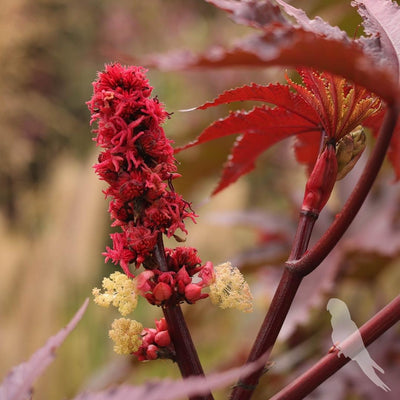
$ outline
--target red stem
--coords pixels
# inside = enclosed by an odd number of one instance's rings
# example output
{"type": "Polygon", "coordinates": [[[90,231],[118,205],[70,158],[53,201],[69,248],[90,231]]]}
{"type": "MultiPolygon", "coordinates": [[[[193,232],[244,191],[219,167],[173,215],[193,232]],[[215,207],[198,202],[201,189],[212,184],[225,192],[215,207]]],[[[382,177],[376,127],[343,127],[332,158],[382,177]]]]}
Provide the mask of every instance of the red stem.
{"type": "MultiPolygon", "coordinates": [[[[285,268],[278,287],[273,298],[260,330],[251,350],[247,363],[253,362],[262,356],[270,353],[280,331],[293,300],[299,286],[303,278],[287,268],[285,268]]],[[[311,212],[301,212],[297,229],[289,259],[296,259],[302,255],[306,250],[311,236],[312,230],[318,215],[311,212]]],[[[240,379],[234,388],[231,395],[231,400],[245,400],[250,399],[259,379],[263,372],[263,367],[245,378],[240,379]]]]}
{"type": "MultiPolygon", "coordinates": [[[[163,307],[164,315],[168,326],[168,330],[176,352],[176,360],[183,378],[195,375],[204,375],[202,367],[188,328],[179,304],[168,304],[163,307]]],[[[161,271],[168,271],[168,267],[165,256],[162,234],[160,232],[154,252],[158,264],[161,271]]],[[[207,395],[196,396],[191,397],[190,400],[214,400],[211,393],[207,395]]]]}
{"type": "MultiPolygon", "coordinates": [[[[282,277],[271,304],[251,351],[247,363],[256,360],[266,352],[270,353],[275,343],[302,279],[319,265],[329,253],[340,239],[360,209],[375,179],[384,159],[397,121],[398,111],[397,106],[390,106],[387,111],[373,151],[363,172],[355,188],[344,206],[342,211],[328,230],[310,251],[303,255],[307,248],[315,220],[310,213],[301,214],[290,257],[286,264],[282,277]]],[[[240,380],[233,390],[231,396],[231,400],[249,400],[253,393],[263,372],[262,368],[249,376],[240,380]]]]}
{"type": "Polygon", "coordinates": [[[300,213],[298,225],[295,237],[294,238],[290,255],[288,260],[296,260],[300,258],[304,254],[307,249],[312,232],[315,223],[319,215],[309,211],[301,211],[300,213]]]}
{"type": "MultiPolygon", "coordinates": [[[[326,355],[316,364],[306,372],[275,395],[269,400],[294,400],[301,399],[309,394],[322,383],[352,359],[344,357],[338,357],[339,349],[326,355]]],[[[359,329],[362,338],[365,346],[369,345],[373,342],[400,320],[400,294],[391,302],[359,329]]],[[[341,349],[344,350],[354,341],[356,335],[352,335],[341,344],[341,349]]]]}
{"type": "Polygon", "coordinates": [[[312,249],[299,260],[290,262],[291,266],[304,276],[311,272],[323,261],[343,235],[357,214],[370,190],[382,164],[389,145],[397,120],[399,111],[396,106],[391,106],[387,111],[372,154],[356,186],[344,206],[342,210],[336,217],[334,222],[312,249]]]}

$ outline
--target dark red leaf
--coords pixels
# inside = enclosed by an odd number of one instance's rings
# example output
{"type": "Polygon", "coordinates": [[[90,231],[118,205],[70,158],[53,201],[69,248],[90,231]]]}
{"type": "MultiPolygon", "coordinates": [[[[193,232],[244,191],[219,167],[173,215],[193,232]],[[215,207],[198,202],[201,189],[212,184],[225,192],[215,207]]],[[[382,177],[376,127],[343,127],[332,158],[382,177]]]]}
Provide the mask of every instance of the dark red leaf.
{"type": "Polygon", "coordinates": [[[182,380],[176,381],[168,379],[156,382],[150,382],[141,386],[122,385],[99,392],[91,393],[82,393],[74,398],[74,400],[124,400],[128,399],[133,400],[176,400],[189,397],[193,397],[197,395],[205,395],[211,390],[225,387],[237,380],[240,377],[244,377],[250,374],[265,364],[266,360],[265,356],[261,356],[258,360],[227,371],[211,374],[206,377],[202,376],[192,376],[182,380]]]}
{"type": "Polygon", "coordinates": [[[394,2],[386,0],[356,0],[351,3],[358,8],[356,9],[363,19],[363,24],[365,32],[371,37],[367,38],[362,38],[361,41],[365,46],[367,51],[373,55],[377,63],[385,66],[391,69],[398,84],[400,76],[400,26],[399,22],[400,16],[400,8],[398,4],[394,2]]]}
{"type": "Polygon", "coordinates": [[[151,66],[166,70],[177,70],[201,68],[221,68],[237,66],[258,67],[275,65],[298,66],[308,66],[342,76],[363,86],[391,103],[399,95],[398,84],[386,67],[377,65],[372,57],[367,55],[360,44],[353,42],[348,43],[327,38],[300,28],[281,26],[271,30],[261,35],[257,35],[246,38],[231,49],[226,49],[222,47],[213,47],[204,54],[196,55],[186,52],[176,52],[169,54],[152,56],[144,60],[147,66],[151,66]]]}
{"type": "Polygon", "coordinates": [[[231,17],[236,23],[250,26],[258,28],[269,25],[273,23],[278,23],[287,24],[287,22],[283,16],[279,7],[267,1],[263,1],[251,0],[246,2],[233,0],[207,0],[205,1],[231,14],[231,17]]]}
{"type": "Polygon", "coordinates": [[[351,234],[344,240],[340,246],[342,253],[342,268],[347,277],[368,282],[372,282],[377,279],[379,275],[383,273],[400,254],[400,228],[398,223],[399,211],[399,191],[396,185],[389,185],[389,187],[386,182],[381,184],[379,196],[372,196],[367,199],[359,213],[354,225],[351,229],[351,234]]]}
{"type": "Polygon", "coordinates": [[[88,305],[88,299],[87,299],[66,327],[53,336],[49,338],[45,345],[34,353],[28,361],[17,366],[12,369],[5,378],[0,388],[0,399],[9,400],[25,400],[31,398],[32,387],[37,378],[41,376],[46,367],[55,359],[55,352],[75,327],[82,317],[88,305]]]}
{"type": "Polygon", "coordinates": [[[328,23],[318,16],[312,20],[309,19],[304,11],[296,8],[282,0],[275,0],[284,10],[287,14],[295,18],[298,24],[304,29],[324,36],[328,38],[345,42],[350,42],[349,38],[347,35],[347,33],[341,30],[337,26],[333,27],[328,23]]]}
{"type": "Polygon", "coordinates": [[[377,254],[381,256],[394,258],[400,251],[400,229],[396,221],[400,210],[398,189],[394,186],[388,186],[383,193],[378,206],[368,205],[369,209],[368,215],[365,211],[361,216],[365,218],[362,228],[348,239],[344,242],[345,251],[372,254],[377,254]]]}
{"type": "MultiPolygon", "coordinates": [[[[395,177],[396,181],[400,180],[400,121],[398,120],[396,125],[387,155],[388,158],[391,163],[395,173],[395,177]]],[[[363,122],[363,125],[371,129],[373,134],[375,137],[379,134],[379,130],[381,126],[385,112],[385,109],[380,112],[370,117],[363,122]]]]}

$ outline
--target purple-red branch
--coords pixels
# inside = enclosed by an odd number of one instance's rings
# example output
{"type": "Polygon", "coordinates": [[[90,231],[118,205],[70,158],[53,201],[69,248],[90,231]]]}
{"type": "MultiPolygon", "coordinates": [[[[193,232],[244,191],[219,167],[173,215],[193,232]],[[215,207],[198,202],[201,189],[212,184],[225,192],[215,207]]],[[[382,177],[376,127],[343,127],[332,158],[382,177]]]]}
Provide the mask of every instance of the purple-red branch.
{"type": "MultiPolygon", "coordinates": [[[[396,124],[399,112],[397,105],[391,105],[387,111],[373,151],[363,172],[355,188],[343,208],[342,212],[338,214],[333,224],[312,249],[307,254],[303,255],[307,248],[310,237],[315,220],[310,214],[301,214],[297,231],[290,256],[266,316],[248,358],[247,362],[251,362],[267,352],[271,352],[294,298],[298,288],[303,278],[314,270],[325,258],[337,243],[350,225],[366,198],[379,171],[390,143],[391,138],[396,124]]],[[[251,375],[240,380],[233,390],[231,396],[231,400],[246,400],[250,399],[264,370],[260,369],[251,375]]]]}

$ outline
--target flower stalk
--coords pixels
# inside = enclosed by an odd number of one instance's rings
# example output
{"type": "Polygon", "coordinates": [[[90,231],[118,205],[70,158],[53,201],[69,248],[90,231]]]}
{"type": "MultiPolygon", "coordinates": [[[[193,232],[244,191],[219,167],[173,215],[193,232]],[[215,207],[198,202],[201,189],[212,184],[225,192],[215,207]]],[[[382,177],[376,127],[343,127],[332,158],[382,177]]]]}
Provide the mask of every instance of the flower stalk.
{"type": "MultiPolygon", "coordinates": [[[[175,359],[181,372],[183,378],[195,375],[204,375],[202,367],[195,347],[181,309],[179,304],[168,303],[162,307],[162,309],[169,328],[169,333],[175,349],[175,359]]],[[[161,271],[168,271],[162,235],[159,234],[154,252],[158,264],[161,271]]],[[[213,400],[211,393],[209,395],[192,397],[191,400],[213,400]]]]}

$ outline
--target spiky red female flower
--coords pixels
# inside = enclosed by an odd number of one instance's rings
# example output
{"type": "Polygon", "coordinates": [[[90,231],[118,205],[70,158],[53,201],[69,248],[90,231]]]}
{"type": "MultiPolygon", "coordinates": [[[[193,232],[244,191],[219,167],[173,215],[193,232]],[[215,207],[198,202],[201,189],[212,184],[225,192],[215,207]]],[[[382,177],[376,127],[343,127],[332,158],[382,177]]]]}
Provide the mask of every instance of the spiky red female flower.
{"type": "Polygon", "coordinates": [[[91,123],[97,122],[97,128],[92,131],[96,134],[94,139],[103,150],[99,156],[99,161],[94,167],[101,179],[107,182],[109,186],[104,192],[107,197],[111,198],[109,211],[113,221],[112,226],[121,226],[122,232],[112,234],[113,248],[107,248],[105,256],[116,264],[119,263],[127,275],[132,276],[128,264],[135,263],[137,267],[150,256],[155,246],[159,232],[172,237],[178,228],[186,233],[184,219],[189,218],[193,220],[195,216],[188,203],[178,194],[171,189],[171,181],[178,176],[171,141],[167,139],[161,125],[169,115],[156,97],[151,97],[152,89],[147,79],[143,68],[134,66],[126,67],[116,64],[106,66],[105,71],[98,74],[98,78],[93,84],[94,91],[92,99],[87,103],[92,114],[91,123]]]}

